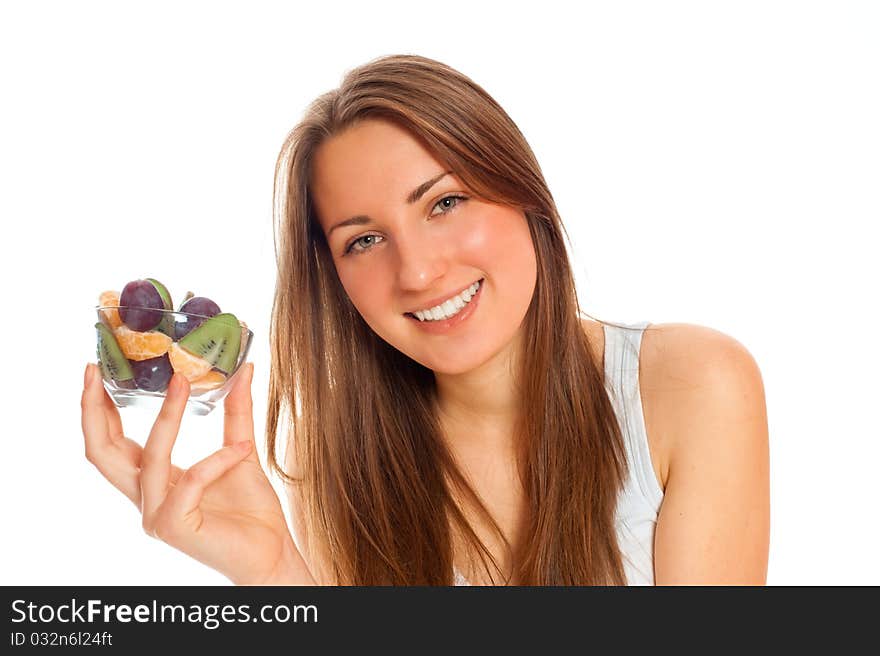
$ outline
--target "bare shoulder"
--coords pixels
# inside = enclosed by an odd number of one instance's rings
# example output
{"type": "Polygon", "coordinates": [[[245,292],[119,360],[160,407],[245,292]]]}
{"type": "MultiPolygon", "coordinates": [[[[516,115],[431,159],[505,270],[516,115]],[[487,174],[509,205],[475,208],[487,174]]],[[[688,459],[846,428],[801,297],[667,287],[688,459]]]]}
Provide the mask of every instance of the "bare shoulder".
{"type": "Polygon", "coordinates": [[[644,332],[640,357],[641,389],[659,403],[655,413],[660,419],[679,419],[667,425],[679,432],[687,426],[683,423],[710,400],[721,401],[727,396],[729,402],[736,403],[735,392],[743,392],[742,387],[758,389],[763,393],[763,385],[758,364],[746,347],[734,338],[712,328],[686,323],[651,324],[644,332]]]}
{"type": "Polygon", "coordinates": [[[657,365],[666,378],[682,375],[692,383],[693,374],[711,373],[712,369],[705,365],[718,364],[719,360],[731,364],[748,364],[756,371],[757,365],[746,347],[734,338],[713,328],[688,323],[669,323],[665,324],[651,324],[646,328],[643,338],[642,356],[649,360],[648,365],[657,365]]]}
{"type": "MultiPolygon", "coordinates": [[[[702,435],[709,395],[717,396],[730,390],[731,377],[738,376],[741,384],[763,397],[763,388],[757,363],[745,347],[733,337],[712,328],[688,323],[649,324],[642,335],[639,357],[639,387],[650,453],[656,478],[662,490],[666,490],[674,448],[686,442],[686,435],[702,435]]],[[[603,369],[605,341],[603,324],[582,318],[582,324],[588,335],[598,368],[603,369]]]]}
{"type": "Polygon", "coordinates": [[[678,449],[689,449],[690,441],[705,436],[720,406],[726,406],[729,412],[742,411],[743,397],[748,394],[753,404],[763,400],[763,385],[758,365],[746,347],[734,338],[713,328],[687,323],[650,324],[643,334],[640,358],[640,388],[647,432],[660,462],[664,490],[668,481],[670,465],[678,449]]]}
{"type": "Polygon", "coordinates": [[[605,342],[604,329],[601,323],[590,319],[581,318],[580,321],[583,328],[587,335],[593,357],[597,367],[601,371],[604,367],[604,354],[605,342]]]}
{"type": "Polygon", "coordinates": [[[666,469],[665,491],[655,536],[655,578],[657,583],[761,584],[765,583],[769,535],[769,440],[763,380],[757,362],[745,346],[732,337],[711,328],[689,324],[661,324],[644,331],[642,356],[644,367],[642,385],[646,424],[661,447],[666,469]]]}

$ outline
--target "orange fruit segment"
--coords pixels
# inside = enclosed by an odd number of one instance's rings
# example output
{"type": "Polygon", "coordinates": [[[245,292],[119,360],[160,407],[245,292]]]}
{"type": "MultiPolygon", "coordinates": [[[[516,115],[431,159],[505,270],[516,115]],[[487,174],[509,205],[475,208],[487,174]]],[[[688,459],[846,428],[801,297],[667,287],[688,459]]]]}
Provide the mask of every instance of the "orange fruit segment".
{"type": "Polygon", "coordinates": [[[131,360],[139,361],[162,356],[168,351],[172,343],[172,338],[160,332],[142,332],[134,331],[124,325],[120,325],[113,331],[117,341],[125,357],[131,360]]]}
{"type": "Polygon", "coordinates": [[[196,393],[200,393],[209,390],[221,387],[226,381],[226,377],[220,372],[212,369],[205,375],[191,382],[191,392],[196,393]]]}
{"type": "Polygon", "coordinates": [[[101,314],[105,317],[111,328],[114,330],[123,324],[117,309],[119,305],[120,292],[109,290],[101,293],[99,297],[99,307],[112,306],[117,306],[104,310],[100,310],[101,314]]]}
{"type": "Polygon", "coordinates": [[[170,362],[174,371],[185,376],[191,385],[197,380],[206,376],[212,368],[212,364],[203,358],[190,353],[180,346],[175,342],[171,342],[168,352],[170,362]]]}

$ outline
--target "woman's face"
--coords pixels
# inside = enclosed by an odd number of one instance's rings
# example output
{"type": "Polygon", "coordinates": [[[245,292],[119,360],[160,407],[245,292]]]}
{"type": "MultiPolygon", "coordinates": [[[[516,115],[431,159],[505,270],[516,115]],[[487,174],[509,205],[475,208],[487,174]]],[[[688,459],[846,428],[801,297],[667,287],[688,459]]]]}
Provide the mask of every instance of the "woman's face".
{"type": "Polygon", "coordinates": [[[324,142],[315,154],[310,187],[319,222],[327,239],[339,278],[350,299],[371,329],[389,344],[437,373],[455,374],[470,371],[493,357],[516,337],[529,306],[536,283],[535,253],[525,216],[517,209],[477,200],[456,176],[450,173],[416,139],[397,125],[380,119],[368,119],[324,142]],[[407,314],[436,305],[481,280],[480,289],[447,330],[429,330],[434,327],[407,314]],[[352,217],[360,217],[347,225],[341,224],[352,217]]]}

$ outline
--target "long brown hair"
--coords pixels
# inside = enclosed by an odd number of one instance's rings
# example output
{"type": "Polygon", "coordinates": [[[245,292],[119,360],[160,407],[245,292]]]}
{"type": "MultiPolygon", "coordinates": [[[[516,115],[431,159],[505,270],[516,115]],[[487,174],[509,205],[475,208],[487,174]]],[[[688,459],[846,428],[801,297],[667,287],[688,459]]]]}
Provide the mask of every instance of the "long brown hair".
{"type": "Polygon", "coordinates": [[[276,163],[274,205],[277,278],[270,328],[271,365],[266,429],[269,467],[295,488],[307,534],[308,560],[327,562],[334,582],[341,585],[450,585],[453,573],[453,530],[462,540],[470,557],[478,556],[490,580],[525,585],[626,584],[614,523],[616,505],[627,467],[621,431],[580,319],[581,313],[558,212],[535,156],[517,126],[489,94],[463,74],[439,62],[415,55],[384,56],[347,72],[339,88],[317,97],[285,140],[276,163]],[[313,157],[324,140],[369,117],[387,119],[406,129],[481,198],[521,210],[528,222],[537,260],[536,288],[524,321],[523,347],[516,364],[521,413],[516,425],[517,464],[528,508],[522,539],[513,547],[457,467],[441,436],[433,372],[387,344],[368,327],[344,291],[314,209],[308,185],[313,157]],[[464,516],[458,498],[469,499],[507,546],[512,565],[506,576],[464,516]],[[284,416],[290,427],[281,436],[288,471],[278,463],[276,436],[284,416]]]}

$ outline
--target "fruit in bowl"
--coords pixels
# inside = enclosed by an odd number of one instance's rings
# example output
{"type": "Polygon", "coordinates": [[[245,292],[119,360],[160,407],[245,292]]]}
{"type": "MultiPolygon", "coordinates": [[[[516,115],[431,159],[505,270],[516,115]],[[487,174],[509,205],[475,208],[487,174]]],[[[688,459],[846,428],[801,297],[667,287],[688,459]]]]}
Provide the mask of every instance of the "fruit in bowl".
{"type": "Polygon", "coordinates": [[[99,294],[97,333],[97,357],[106,388],[117,405],[137,405],[136,398],[146,396],[163,396],[175,371],[190,381],[190,399],[205,397],[197,410],[200,415],[211,411],[215,401],[225,396],[228,380],[233,377],[246,357],[253,335],[245,323],[229,312],[222,312],[218,304],[209,298],[188,293],[178,309],[174,311],[171,295],[166,287],[156,279],[147,278],[129,281],[120,292],[109,290],[99,294]]]}

